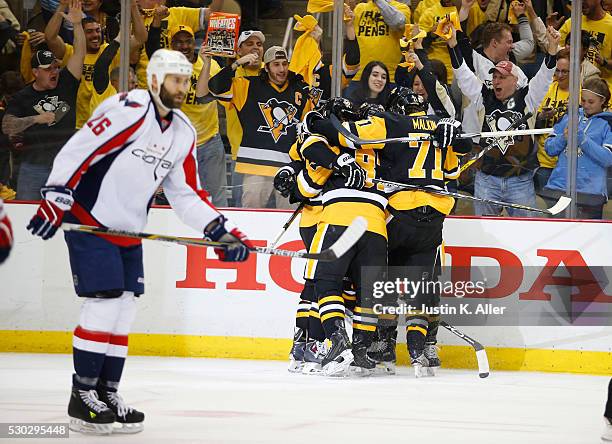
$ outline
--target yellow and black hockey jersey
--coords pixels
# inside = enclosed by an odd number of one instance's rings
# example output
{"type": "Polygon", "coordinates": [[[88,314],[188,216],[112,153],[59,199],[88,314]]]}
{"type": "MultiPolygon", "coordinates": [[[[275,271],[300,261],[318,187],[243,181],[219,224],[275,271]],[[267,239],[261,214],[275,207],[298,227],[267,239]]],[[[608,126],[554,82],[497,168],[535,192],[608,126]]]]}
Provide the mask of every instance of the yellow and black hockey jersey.
{"type": "Polygon", "coordinates": [[[243,133],[237,156],[236,171],[240,173],[274,176],[278,168],[290,162],[289,149],[296,139],[296,126],[306,112],[312,108],[309,86],[298,76],[290,76],[288,81],[281,88],[270,82],[265,74],[252,77],[233,77],[234,73],[231,67],[226,67],[208,81],[210,90],[217,99],[230,101],[236,107],[242,127],[243,133]]]}
{"type": "Polygon", "coordinates": [[[308,202],[301,211],[300,227],[310,227],[315,225],[320,221],[322,212],[322,200],[320,194],[326,182],[333,173],[331,166],[341,151],[337,148],[330,146],[325,138],[318,135],[308,135],[300,134],[288,153],[293,162],[300,162],[301,168],[296,176],[296,185],[294,192],[296,200],[308,202]],[[317,158],[318,162],[311,161],[305,157],[304,152],[311,158],[317,158]]]}
{"type": "MultiPolygon", "coordinates": [[[[356,148],[357,152],[367,150],[376,153],[376,178],[423,187],[433,187],[444,190],[446,181],[456,179],[459,175],[459,160],[453,147],[444,148],[435,148],[429,139],[437,125],[438,117],[425,115],[405,116],[392,113],[384,113],[365,120],[343,124],[350,132],[361,138],[373,140],[411,136],[424,139],[403,143],[397,143],[357,145],[340,133],[336,133],[337,142],[342,146],[356,148]]],[[[454,198],[418,191],[401,190],[392,192],[388,197],[389,206],[397,210],[408,210],[421,206],[428,205],[447,215],[454,205],[454,198]]],[[[460,152],[469,152],[469,146],[461,146],[460,152]]],[[[368,178],[374,178],[374,175],[368,174],[368,178]]],[[[331,143],[336,143],[332,135],[331,143]]],[[[384,189],[379,185],[378,190],[384,189]]]]}

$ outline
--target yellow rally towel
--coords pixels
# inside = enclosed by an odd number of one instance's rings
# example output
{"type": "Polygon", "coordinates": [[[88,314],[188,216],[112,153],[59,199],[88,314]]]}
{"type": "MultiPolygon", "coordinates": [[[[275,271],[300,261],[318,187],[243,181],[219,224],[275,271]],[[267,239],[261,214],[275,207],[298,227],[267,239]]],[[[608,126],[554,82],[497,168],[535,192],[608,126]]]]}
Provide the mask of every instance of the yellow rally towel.
{"type": "Polygon", "coordinates": [[[293,29],[304,32],[296,41],[289,66],[289,70],[297,74],[302,75],[306,83],[312,86],[315,80],[313,73],[321,61],[322,55],[317,41],[309,34],[317,27],[318,23],[314,16],[308,15],[301,17],[298,15],[294,15],[296,23],[293,29]]]}
{"type": "Polygon", "coordinates": [[[516,0],[515,0],[511,2],[510,7],[508,11],[508,22],[511,26],[512,25],[518,24],[518,19],[515,13],[514,12],[513,5],[516,3],[520,3],[516,0]]]}
{"type": "MultiPolygon", "coordinates": [[[[413,37],[413,29],[416,25],[406,24],[405,29],[404,35],[399,41],[402,54],[406,59],[411,47],[412,43],[421,38],[425,38],[427,34],[425,31],[421,30],[415,35],[413,37]]],[[[399,66],[406,67],[410,71],[414,70],[415,63],[409,60],[399,63],[399,66]]]]}
{"type": "Polygon", "coordinates": [[[451,13],[446,15],[443,19],[438,22],[438,25],[434,33],[439,36],[445,40],[449,40],[452,35],[452,30],[449,28],[445,34],[443,30],[448,23],[452,24],[456,30],[461,30],[461,26],[459,20],[458,14],[455,12],[451,13]]]}
{"type": "Polygon", "coordinates": [[[333,0],[308,0],[307,8],[307,12],[313,14],[311,13],[324,12],[330,12],[334,10],[333,0]]]}
{"type": "Polygon", "coordinates": [[[6,201],[15,199],[16,193],[14,190],[7,186],[0,184],[0,198],[6,201]]]}
{"type": "Polygon", "coordinates": [[[20,71],[25,83],[27,84],[32,82],[35,80],[32,72],[31,63],[32,54],[31,47],[29,43],[29,34],[26,32],[22,32],[22,35],[24,35],[25,39],[23,43],[21,54],[20,65],[20,71]]]}
{"type": "MultiPolygon", "coordinates": [[[[332,12],[334,8],[333,0],[309,0],[307,6],[307,12],[311,14],[317,13],[322,12],[320,13],[327,12],[332,12]]],[[[344,18],[345,22],[348,18],[345,14],[344,18]]]]}

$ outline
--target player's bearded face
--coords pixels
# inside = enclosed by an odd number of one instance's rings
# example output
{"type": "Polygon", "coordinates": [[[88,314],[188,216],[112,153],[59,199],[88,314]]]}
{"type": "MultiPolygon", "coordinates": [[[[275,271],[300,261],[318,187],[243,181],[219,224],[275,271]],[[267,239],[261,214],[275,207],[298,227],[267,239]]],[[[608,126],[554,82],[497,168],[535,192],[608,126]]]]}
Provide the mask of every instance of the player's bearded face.
{"type": "Polygon", "coordinates": [[[163,105],[169,108],[180,108],[185,98],[190,85],[190,79],[188,76],[180,75],[167,75],[160,91],[159,97],[163,105]]]}
{"type": "Polygon", "coordinates": [[[268,72],[270,79],[274,84],[278,85],[282,85],[286,82],[288,74],[288,61],[283,59],[284,60],[277,60],[273,61],[268,64],[268,72]]]}

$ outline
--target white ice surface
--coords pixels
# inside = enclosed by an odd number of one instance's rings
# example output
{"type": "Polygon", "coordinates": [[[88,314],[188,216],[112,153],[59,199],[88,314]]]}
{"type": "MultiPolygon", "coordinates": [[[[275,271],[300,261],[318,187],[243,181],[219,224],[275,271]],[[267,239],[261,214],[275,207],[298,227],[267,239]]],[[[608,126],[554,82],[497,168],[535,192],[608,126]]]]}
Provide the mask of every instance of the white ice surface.
{"type": "MultiPolygon", "coordinates": [[[[71,433],[70,440],[18,440],[18,442],[149,443],[373,443],[419,443],[520,444],[524,443],[579,444],[599,443],[608,377],[544,373],[510,372],[493,372],[488,379],[479,379],[475,370],[442,370],[436,378],[414,379],[408,367],[400,367],[396,376],[335,380],[319,377],[288,374],[285,362],[146,357],[129,357],[120,391],[129,403],[146,413],[145,429],[141,434],[106,437],[92,437],[71,433]]],[[[0,354],[0,422],[65,422],[73,359],[67,355],[19,354],[0,354]]]]}

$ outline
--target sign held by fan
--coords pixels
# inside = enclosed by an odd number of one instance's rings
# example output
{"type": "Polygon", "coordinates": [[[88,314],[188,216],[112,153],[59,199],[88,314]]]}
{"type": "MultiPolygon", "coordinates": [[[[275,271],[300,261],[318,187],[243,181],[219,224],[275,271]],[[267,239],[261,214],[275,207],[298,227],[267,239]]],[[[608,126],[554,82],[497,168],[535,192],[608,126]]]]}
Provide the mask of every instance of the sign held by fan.
{"type": "Polygon", "coordinates": [[[233,57],[237,50],[237,43],[239,35],[240,21],[240,16],[236,14],[213,12],[210,15],[206,36],[204,44],[210,48],[209,54],[225,57],[233,57]]]}

